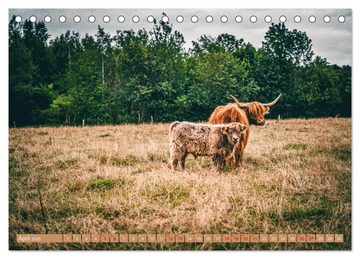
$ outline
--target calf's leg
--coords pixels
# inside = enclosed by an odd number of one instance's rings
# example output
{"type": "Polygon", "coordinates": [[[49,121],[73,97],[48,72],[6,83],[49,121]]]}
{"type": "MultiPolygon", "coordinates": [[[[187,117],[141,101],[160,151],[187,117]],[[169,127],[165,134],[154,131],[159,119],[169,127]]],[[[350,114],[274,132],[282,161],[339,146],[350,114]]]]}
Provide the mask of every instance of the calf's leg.
{"type": "Polygon", "coordinates": [[[226,164],[225,161],[224,157],[221,154],[217,153],[214,155],[213,155],[212,159],[214,166],[216,166],[218,171],[224,168],[226,164]]]}
{"type": "Polygon", "coordinates": [[[180,159],[180,163],[182,171],[186,170],[185,169],[185,162],[187,154],[185,153],[184,155],[183,153],[180,159]]]}
{"type": "Polygon", "coordinates": [[[171,168],[173,171],[176,170],[178,164],[179,156],[178,152],[175,150],[171,150],[170,153],[170,164],[171,168]]]}
{"type": "Polygon", "coordinates": [[[235,164],[237,167],[241,167],[241,164],[243,160],[243,157],[245,146],[243,143],[239,143],[235,151],[235,155],[234,153],[235,159],[235,164]]]}

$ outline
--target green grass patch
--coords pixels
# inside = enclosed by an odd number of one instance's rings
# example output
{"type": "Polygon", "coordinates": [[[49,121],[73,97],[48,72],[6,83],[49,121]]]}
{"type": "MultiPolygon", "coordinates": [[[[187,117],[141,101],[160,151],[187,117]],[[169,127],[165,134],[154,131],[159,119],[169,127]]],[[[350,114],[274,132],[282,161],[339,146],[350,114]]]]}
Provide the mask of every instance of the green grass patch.
{"type": "Polygon", "coordinates": [[[336,158],[343,161],[351,161],[351,157],[352,153],[351,151],[351,147],[337,147],[330,150],[329,149],[329,153],[335,157],[336,158]]]}
{"type": "Polygon", "coordinates": [[[236,196],[234,197],[230,197],[229,200],[232,210],[241,208],[244,204],[244,199],[240,197],[236,197],[236,196]]]}
{"type": "Polygon", "coordinates": [[[244,164],[248,166],[248,165],[252,166],[258,170],[267,170],[271,169],[271,166],[266,162],[258,158],[256,158],[248,156],[249,157],[245,157],[245,159],[244,164]]]}
{"type": "Polygon", "coordinates": [[[284,219],[290,221],[294,221],[308,219],[316,217],[317,218],[330,218],[331,214],[331,212],[327,209],[321,207],[317,208],[315,207],[311,207],[309,208],[300,208],[294,209],[290,211],[283,211],[282,215],[284,219]]]}
{"type": "Polygon", "coordinates": [[[29,176],[29,174],[26,170],[22,169],[15,169],[17,170],[12,170],[9,172],[11,177],[25,177],[29,176]]]}
{"type": "Polygon", "coordinates": [[[144,189],[140,192],[140,194],[149,198],[157,202],[169,202],[172,206],[173,207],[177,207],[179,206],[188,200],[190,196],[190,194],[188,190],[181,186],[171,186],[157,185],[153,188],[148,187],[144,189]]]}
{"type": "Polygon", "coordinates": [[[67,160],[59,160],[55,162],[55,164],[59,169],[64,170],[72,166],[77,164],[78,160],[79,159],[71,159],[67,160]]]}
{"type": "Polygon", "coordinates": [[[124,178],[112,179],[100,177],[97,177],[97,178],[90,181],[88,185],[88,189],[98,191],[105,190],[109,190],[116,186],[124,186],[127,182],[124,178]]]}
{"type": "Polygon", "coordinates": [[[133,166],[139,163],[140,161],[141,160],[137,157],[132,155],[127,155],[127,156],[123,158],[115,157],[110,157],[110,164],[116,166],[133,166]]]}
{"type": "Polygon", "coordinates": [[[351,151],[351,146],[336,146],[338,147],[333,147],[329,149],[328,148],[324,148],[318,149],[313,152],[315,155],[320,154],[324,154],[326,155],[342,161],[347,162],[351,161],[352,152],[351,151]]]}
{"type": "Polygon", "coordinates": [[[296,193],[291,200],[292,207],[285,210],[282,214],[283,218],[288,221],[293,221],[306,220],[313,219],[320,224],[320,220],[330,219],[332,215],[332,209],[338,207],[338,202],[326,196],[317,197],[316,194],[309,191],[302,193],[296,193]]]}
{"type": "Polygon", "coordinates": [[[58,207],[55,209],[50,207],[48,210],[49,216],[53,219],[58,219],[63,220],[64,218],[76,216],[88,215],[90,212],[90,208],[79,206],[82,204],[76,204],[70,201],[64,201],[63,205],[58,207]]]}
{"type": "Polygon", "coordinates": [[[106,219],[116,218],[120,216],[120,211],[102,207],[98,207],[96,208],[95,209],[95,213],[100,216],[106,219]]]}
{"type": "Polygon", "coordinates": [[[20,216],[23,222],[24,221],[28,220],[28,212],[24,210],[21,210],[20,212],[20,216]]]}
{"type": "Polygon", "coordinates": [[[284,146],[284,149],[287,150],[306,150],[308,148],[308,144],[302,143],[290,143],[292,144],[288,144],[284,146]]]}
{"type": "Polygon", "coordinates": [[[202,158],[200,158],[200,163],[203,168],[205,168],[210,169],[213,165],[212,161],[208,158],[204,157],[202,158]]]}
{"type": "Polygon", "coordinates": [[[137,157],[133,155],[128,155],[124,157],[118,157],[112,156],[108,157],[103,155],[101,157],[100,155],[99,161],[101,165],[105,165],[108,164],[114,166],[133,166],[139,163],[140,163],[140,159],[137,157]]]}
{"type": "Polygon", "coordinates": [[[9,156],[9,177],[11,178],[22,177],[26,177],[30,175],[28,171],[26,170],[21,166],[20,165],[16,159],[11,153],[9,156]]]}
{"type": "Polygon", "coordinates": [[[89,186],[88,184],[89,189],[94,190],[107,190],[112,189],[115,185],[116,181],[115,180],[106,178],[99,177],[95,179],[91,181],[90,180],[89,186]]]}
{"type": "Polygon", "coordinates": [[[294,205],[298,206],[301,204],[305,204],[309,202],[313,196],[317,194],[312,191],[308,190],[309,191],[302,191],[288,194],[290,198],[290,203],[294,205]]]}
{"type": "Polygon", "coordinates": [[[201,194],[201,195],[206,194],[206,187],[204,186],[200,186],[196,189],[196,193],[201,194]]]}
{"type": "Polygon", "coordinates": [[[280,190],[279,188],[280,188],[276,183],[272,183],[268,182],[270,183],[254,183],[253,185],[245,187],[246,191],[252,196],[260,199],[273,196],[278,194],[280,190]]]}

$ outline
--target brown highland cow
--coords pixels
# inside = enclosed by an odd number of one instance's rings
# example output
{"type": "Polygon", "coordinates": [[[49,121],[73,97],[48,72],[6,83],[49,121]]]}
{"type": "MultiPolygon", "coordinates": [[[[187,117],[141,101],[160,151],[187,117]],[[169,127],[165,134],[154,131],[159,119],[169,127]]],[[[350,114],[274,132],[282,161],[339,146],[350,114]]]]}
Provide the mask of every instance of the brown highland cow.
{"type": "Polygon", "coordinates": [[[251,124],[259,125],[261,126],[265,124],[265,116],[269,111],[271,106],[275,105],[279,101],[281,93],[276,99],[269,103],[252,102],[244,103],[239,102],[235,97],[231,95],[231,97],[235,103],[228,104],[223,106],[219,106],[214,110],[209,119],[209,123],[214,124],[219,124],[235,122],[239,122],[247,126],[248,129],[243,133],[243,139],[237,143],[237,151],[240,158],[235,162],[235,166],[240,167],[243,156],[244,150],[248,142],[250,132],[249,121],[250,119],[251,124]]]}

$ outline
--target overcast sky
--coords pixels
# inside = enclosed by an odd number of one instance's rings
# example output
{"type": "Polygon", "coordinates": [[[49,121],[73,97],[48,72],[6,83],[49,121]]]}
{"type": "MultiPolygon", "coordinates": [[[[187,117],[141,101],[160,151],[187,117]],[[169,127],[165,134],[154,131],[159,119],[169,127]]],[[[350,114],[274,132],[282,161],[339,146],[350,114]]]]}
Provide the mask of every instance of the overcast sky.
{"type": "Polygon", "coordinates": [[[162,12],[167,14],[174,29],[179,31],[184,35],[186,43],[185,48],[191,47],[191,41],[198,39],[201,35],[205,34],[215,36],[222,33],[230,33],[251,43],[257,48],[261,46],[265,34],[270,24],[264,21],[264,17],[269,15],[275,23],[279,22],[279,16],[286,16],[286,26],[290,29],[297,29],[306,32],[313,42],[313,50],[315,54],[327,59],[329,62],[340,65],[352,65],[352,14],[350,9],[229,9],[111,9],[9,9],[9,20],[14,15],[21,16],[22,20],[28,19],[33,15],[39,20],[43,20],[47,14],[53,19],[47,25],[48,30],[52,37],[54,37],[69,30],[73,30],[79,32],[82,37],[87,33],[94,35],[97,30],[97,25],[104,26],[105,30],[113,34],[118,30],[127,30],[132,29],[136,30],[144,28],[149,30],[153,26],[147,21],[147,17],[151,15],[158,21],[162,16],[162,12]],[[96,20],[93,24],[87,20],[90,15],[96,16],[96,20]],[[184,20],[181,24],[175,20],[178,15],[184,16],[184,20]],[[298,15],[302,18],[301,23],[294,23],[294,17],[298,15]],[[141,19],[138,23],[134,23],[131,18],[136,15],[141,19]],[[207,23],[205,18],[209,15],[213,17],[213,23],[207,23]],[[125,18],[125,22],[119,23],[117,19],[122,14],[125,18]],[[81,19],[80,23],[75,23],[73,19],[77,14],[81,19]],[[105,15],[110,16],[110,22],[106,23],[102,20],[105,15]],[[198,16],[198,22],[194,23],[190,20],[193,15],[198,16]],[[226,16],[229,20],[225,23],[220,21],[220,16],[226,16]],[[59,23],[59,17],[63,15],[67,20],[63,23],[59,23]],[[235,20],[236,16],[242,16],[242,22],[238,24],[235,20]],[[329,16],[331,20],[328,24],[323,21],[324,16],[329,16]],[[345,16],[345,22],[341,23],[337,20],[339,16],[345,16]],[[309,22],[309,17],[313,15],[317,20],[313,23],[309,22]],[[250,20],[250,16],[256,16],[257,20],[254,24],[250,20]]]}

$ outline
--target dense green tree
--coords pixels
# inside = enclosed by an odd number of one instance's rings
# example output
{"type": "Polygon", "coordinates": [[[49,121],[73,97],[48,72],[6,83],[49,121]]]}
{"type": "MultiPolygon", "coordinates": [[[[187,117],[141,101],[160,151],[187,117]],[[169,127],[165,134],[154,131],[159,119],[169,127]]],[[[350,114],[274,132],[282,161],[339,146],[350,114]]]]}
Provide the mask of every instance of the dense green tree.
{"type": "Polygon", "coordinates": [[[185,61],[182,49],[184,42],[183,36],[176,31],[173,31],[170,25],[161,21],[159,24],[155,24],[152,31],[139,30],[137,33],[133,31],[118,31],[116,38],[116,44],[115,57],[118,75],[119,75],[119,91],[125,97],[117,99],[122,101],[123,110],[126,111],[125,116],[130,116],[132,121],[149,121],[152,119],[156,121],[167,121],[175,117],[171,111],[176,110],[175,104],[177,93],[181,92],[182,86],[185,80],[185,61]]]}
{"type": "Polygon", "coordinates": [[[312,42],[305,32],[295,30],[289,30],[284,23],[280,23],[271,25],[265,35],[264,40],[257,56],[257,65],[255,70],[254,77],[264,93],[263,97],[268,100],[273,99],[277,94],[282,93],[283,95],[281,103],[272,109],[272,114],[281,114],[286,117],[296,116],[297,112],[293,106],[293,103],[296,102],[297,97],[294,91],[294,81],[295,73],[298,68],[307,64],[311,61],[314,54],[312,50],[312,42]]]}
{"type": "Polygon", "coordinates": [[[301,67],[297,72],[294,94],[295,92],[296,99],[293,106],[296,107],[296,116],[306,116],[310,117],[317,116],[334,116],[342,114],[342,115],[346,115],[346,111],[341,111],[342,102],[341,93],[347,91],[341,87],[342,83],[340,79],[343,71],[334,69],[326,60],[319,57],[316,57],[314,61],[304,67],[301,67]]]}
{"type": "Polygon", "coordinates": [[[33,78],[35,84],[40,85],[48,85],[53,81],[55,72],[55,64],[51,49],[48,46],[47,42],[50,36],[48,32],[44,22],[39,22],[33,23],[30,21],[26,20],[23,25],[23,39],[26,46],[32,53],[32,60],[36,68],[36,72],[33,78]]]}
{"type": "Polygon", "coordinates": [[[312,50],[312,42],[305,32],[302,32],[295,29],[291,31],[286,27],[284,23],[277,24],[272,24],[269,28],[265,35],[263,43],[263,48],[269,56],[290,64],[297,65],[306,64],[310,62],[314,54],[312,50]]]}
{"type": "Polygon", "coordinates": [[[351,88],[352,82],[351,77],[352,71],[351,66],[347,65],[341,67],[337,65],[333,65],[331,66],[336,72],[337,70],[339,80],[337,84],[340,94],[341,104],[337,107],[338,115],[343,116],[351,116],[351,105],[352,107],[351,88]]]}
{"type": "Polygon", "coordinates": [[[27,46],[23,34],[23,25],[15,22],[15,18],[13,17],[9,25],[9,94],[10,98],[9,103],[9,125],[17,125],[19,126],[29,124],[33,124],[37,122],[33,115],[40,109],[45,109],[49,102],[47,94],[42,89],[42,87],[34,86],[34,78],[36,77],[37,67],[33,61],[33,56],[31,50],[27,46]]]}
{"type": "Polygon", "coordinates": [[[111,35],[99,26],[95,35],[80,37],[79,33],[68,31],[51,39],[44,22],[26,22],[16,23],[14,16],[9,23],[9,90],[10,104],[9,125],[56,124],[80,125],[83,119],[88,124],[155,122],[179,120],[202,121],[207,119],[215,107],[230,102],[229,94],[233,94],[241,101],[270,101],[280,93],[284,94],[280,103],[273,108],[270,116],[299,117],[334,116],[351,116],[351,67],[331,64],[321,57],[313,58],[311,39],[303,32],[296,30],[290,30],[283,24],[272,24],[266,34],[261,48],[257,49],[250,43],[245,43],[243,39],[226,33],[216,36],[202,35],[189,50],[184,49],[184,36],[167,22],[155,21],[151,30],[141,29],[137,31],[131,30],[117,31],[116,35],[111,35]]]}
{"type": "Polygon", "coordinates": [[[74,32],[67,31],[66,33],[56,37],[50,41],[50,46],[54,57],[55,63],[55,73],[57,77],[61,79],[67,70],[70,66],[72,62],[76,61],[78,55],[82,50],[81,40],[79,33],[72,31],[74,32]]]}
{"type": "MultiPolygon", "coordinates": [[[[86,52],[82,52],[79,56],[76,62],[72,63],[70,68],[65,75],[64,84],[66,84],[69,90],[61,99],[62,109],[66,109],[67,113],[67,120],[71,123],[80,124],[84,119],[87,123],[96,124],[109,122],[108,117],[106,98],[107,94],[106,87],[102,82],[101,67],[101,62],[97,59],[96,52],[91,55],[90,51],[86,52]]],[[[55,99],[52,104],[56,106],[56,102],[59,102],[59,99],[55,99]]]]}
{"type": "Polygon", "coordinates": [[[206,35],[202,35],[198,41],[193,41],[192,53],[195,55],[207,53],[220,52],[233,52],[237,50],[241,47],[242,47],[244,43],[244,39],[236,39],[236,37],[232,35],[225,33],[226,34],[221,34],[219,35],[215,38],[211,36],[206,35]]]}
{"type": "Polygon", "coordinates": [[[190,119],[201,120],[206,120],[209,115],[216,106],[230,102],[230,93],[242,100],[250,100],[258,97],[259,88],[249,72],[249,64],[247,60],[240,62],[233,56],[231,52],[214,52],[192,57],[188,62],[188,75],[189,81],[188,92],[185,92],[181,99],[184,105],[183,109],[185,113],[191,115],[190,119]]]}

